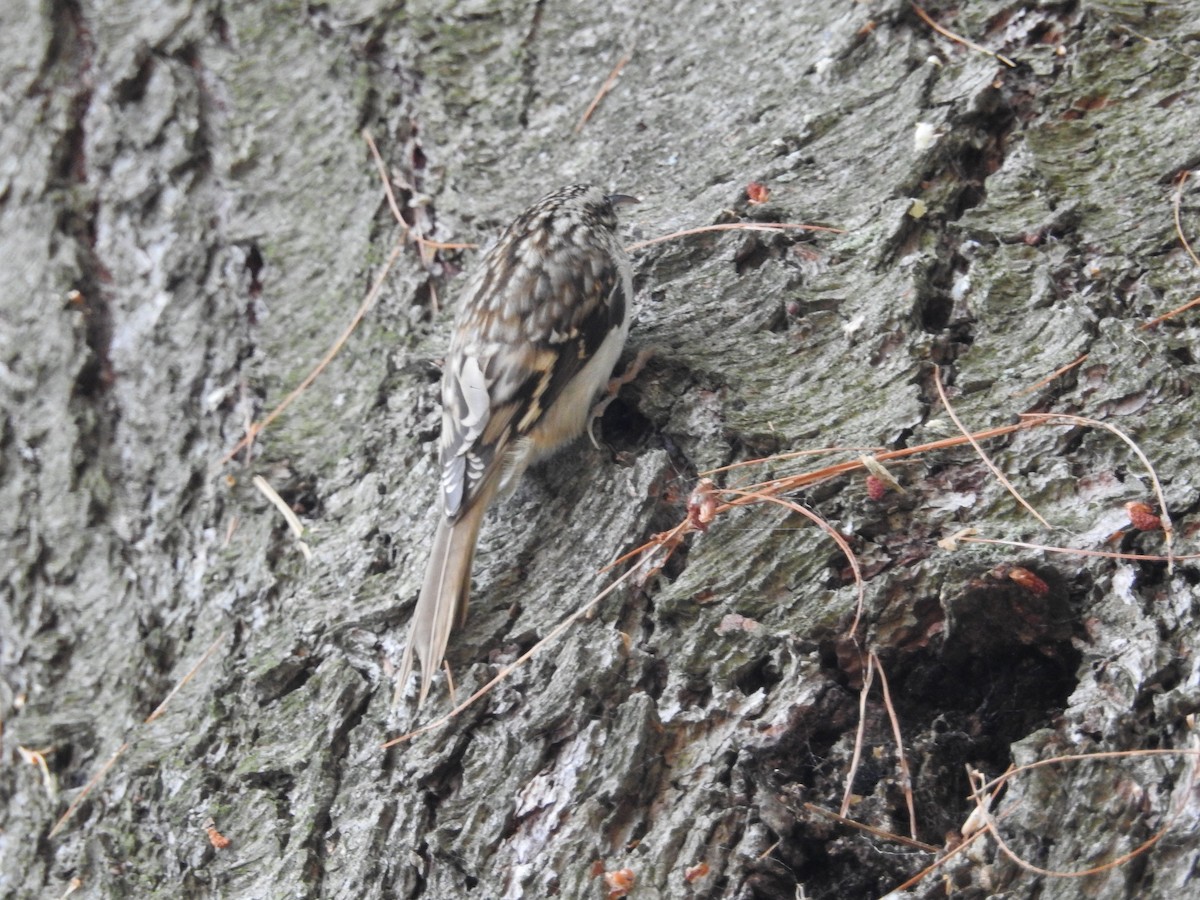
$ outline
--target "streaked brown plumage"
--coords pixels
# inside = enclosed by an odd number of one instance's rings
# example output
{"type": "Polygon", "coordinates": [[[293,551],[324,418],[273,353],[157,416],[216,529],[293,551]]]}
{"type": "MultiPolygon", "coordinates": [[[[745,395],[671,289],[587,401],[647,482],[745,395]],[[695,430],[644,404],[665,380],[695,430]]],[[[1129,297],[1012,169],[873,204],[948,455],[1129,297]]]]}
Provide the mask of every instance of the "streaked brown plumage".
{"type": "Polygon", "coordinates": [[[486,255],[464,289],[442,380],[441,514],[399,675],[398,688],[404,690],[416,655],[422,670],[417,705],[425,702],[434,672],[442,662],[452,628],[463,623],[467,612],[472,561],[482,518],[493,498],[513,488],[528,465],[581,434],[596,394],[605,386],[623,346],[629,325],[632,294],[631,267],[617,236],[615,206],[634,198],[604,194],[594,186],[572,185],[551,193],[516,218],[486,255]]]}

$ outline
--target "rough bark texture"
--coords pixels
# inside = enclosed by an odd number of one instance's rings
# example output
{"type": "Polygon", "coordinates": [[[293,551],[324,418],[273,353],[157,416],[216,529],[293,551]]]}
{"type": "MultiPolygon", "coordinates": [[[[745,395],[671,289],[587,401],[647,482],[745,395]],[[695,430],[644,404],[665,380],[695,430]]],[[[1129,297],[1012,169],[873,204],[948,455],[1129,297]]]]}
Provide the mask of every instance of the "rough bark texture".
{"type": "MultiPolygon", "coordinates": [[[[948,433],[932,382],[937,364],[966,423],[981,429],[1029,410],[1081,412],[1133,434],[1158,468],[1176,525],[1176,553],[1197,550],[1197,311],[1148,332],[1139,325],[1195,295],[1198,270],[1175,238],[1170,204],[1177,174],[1200,163],[1200,2],[1037,2],[933,4],[938,21],[1017,61],[1016,68],[938,37],[904,2],[603,4],[501,1],[331,4],[10,0],[1,6],[3,108],[0,124],[0,670],[0,896],[61,897],[77,878],[86,897],[605,897],[592,863],[635,874],[634,897],[848,898],[882,896],[935,857],[837,824],[805,806],[839,807],[853,750],[864,658],[847,637],[856,597],[844,556],[807,519],[770,505],[721,516],[642,591],[622,590],[453,724],[385,752],[380,744],[412,725],[392,703],[392,674],[433,529],[438,368],[468,252],[405,253],[371,313],[327,372],[261,439],[251,462],[218,463],[246,426],[294,387],[345,325],[398,235],[358,130],[370,128],[394,171],[411,223],[432,238],[482,241],[547,188],[582,179],[645,196],[627,218],[631,239],[740,218],[830,223],[845,234],[710,234],[657,245],[636,254],[639,311],[630,344],[658,354],[604,418],[605,452],[583,443],[542,468],[484,524],[471,619],[449,653],[462,697],[607,583],[598,566],[680,520],[697,471],[781,450],[912,446],[948,433]],[[263,474],[303,518],[311,562],[251,482],[263,474]],[[574,126],[611,66],[631,54],[616,86],[579,133],[574,126]],[[143,722],[220,634],[219,647],[155,722],[143,722]],[[54,837],[49,829],[123,743],[129,746],[54,837]],[[1029,394],[1021,391],[1086,352],[1084,363],[1029,394]],[[210,816],[232,845],[216,850],[203,827],[210,816]],[[49,782],[17,750],[44,750],[49,782]],[[767,184],[770,202],[747,205],[748,182],[767,184]],[[932,147],[913,143],[920,122],[937,130],[932,147]]],[[[1053,427],[990,443],[995,460],[1054,527],[1047,531],[1018,506],[968,448],[924,455],[895,468],[908,493],[867,500],[861,476],[835,479],[797,498],[849,536],[867,577],[866,641],[886,670],[912,776],[919,839],[938,845],[970,815],[966,766],[988,773],[1059,753],[1195,747],[1186,719],[1198,706],[1197,567],[935,543],[968,525],[991,537],[1160,555],[1163,534],[1126,531],[1124,502],[1153,499],[1144,466],[1106,430],[1053,427]],[[1049,585],[1043,594],[1005,578],[1008,565],[1028,567],[1049,585]]],[[[1055,879],[1022,870],[989,839],[912,889],[915,895],[976,897],[1179,898],[1199,889],[1200,807],[1187,758],[1168,755],[1044,767],[1017,780],[999,805],[1007,846],[1041,868],[1074,872],[1112,860],[1165,829],[1149,853],[1084,879],[1055,879]]],[[[896,746],[875,681],[851,816],[892,833],[908,830],[896,746]]],[[[728,485],[820,465],[803,459],[722,476],[728,485]]],[[[1184,229],[1200,235],[1195,188],[1183,200],[1184,229]]]]}

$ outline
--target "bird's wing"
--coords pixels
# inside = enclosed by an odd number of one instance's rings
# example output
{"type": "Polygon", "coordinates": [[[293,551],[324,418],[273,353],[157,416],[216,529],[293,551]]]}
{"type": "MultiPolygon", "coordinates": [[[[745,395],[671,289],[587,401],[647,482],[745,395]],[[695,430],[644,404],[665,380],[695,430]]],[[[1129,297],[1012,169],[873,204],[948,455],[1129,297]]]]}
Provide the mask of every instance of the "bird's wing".
{"type": "Polygon", "coordinates": [[[578,250],[568,255],[561,252],[535,269],[521,261],[519,251],[498,245],[503,265],[486,265],[469,290],[443,378],[443,418],[440,450],[444,512],[453,521],[483,493],[482,486],[503,472],[505,450],[529,433],[624,317],[627,300],[620,270],[609,252],[578,250]],[[493,281],[497,269],[509,271],[509,283],[500,286],[493,281]]]}

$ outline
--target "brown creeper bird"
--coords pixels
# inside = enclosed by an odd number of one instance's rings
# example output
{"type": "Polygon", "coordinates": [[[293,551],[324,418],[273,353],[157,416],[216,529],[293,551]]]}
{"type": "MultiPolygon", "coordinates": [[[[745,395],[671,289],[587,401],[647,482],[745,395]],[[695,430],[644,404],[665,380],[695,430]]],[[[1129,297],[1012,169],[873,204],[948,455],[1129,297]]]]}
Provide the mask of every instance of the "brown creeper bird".
{"type": "Polygon", "coordinates": [[[463,624],[467,612],[472,562],[482,517],[495,496],[512,491],[526,467],[581,434],[595,396],[606,384],[624,344],[629,327],[633,286],[630,262],[617,237],[616,207],[636,198],[606,194],[593,186],[571,185],[551,193],[521,214],[504,232],[465,285],[442,380],[440,518],[399,674],[398,689],[405,687],[416,653],[421,667],[418,707],[425,702],[433,675],[442,662],[452,627],[463,624]]]}

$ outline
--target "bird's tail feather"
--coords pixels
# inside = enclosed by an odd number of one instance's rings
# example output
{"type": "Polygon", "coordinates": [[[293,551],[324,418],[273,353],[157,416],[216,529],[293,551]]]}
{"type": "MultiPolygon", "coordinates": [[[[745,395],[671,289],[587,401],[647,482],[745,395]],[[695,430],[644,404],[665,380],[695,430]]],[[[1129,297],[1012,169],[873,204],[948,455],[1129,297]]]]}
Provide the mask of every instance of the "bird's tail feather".
{"type": "Polygon", "coordinates": [[[423,585],[413,614],[407,646],[400,668],[396,691],[403,691],[413,667],[414,652],[420,661],[421,673],[418,708],[425,702],[433,675],[442,663],[452,628],[464,621],[467,613],[472,563],[480,526],[487,503],[475,503],[457,521],[450,523],[442,517],[435,536],[423,585]]]}

